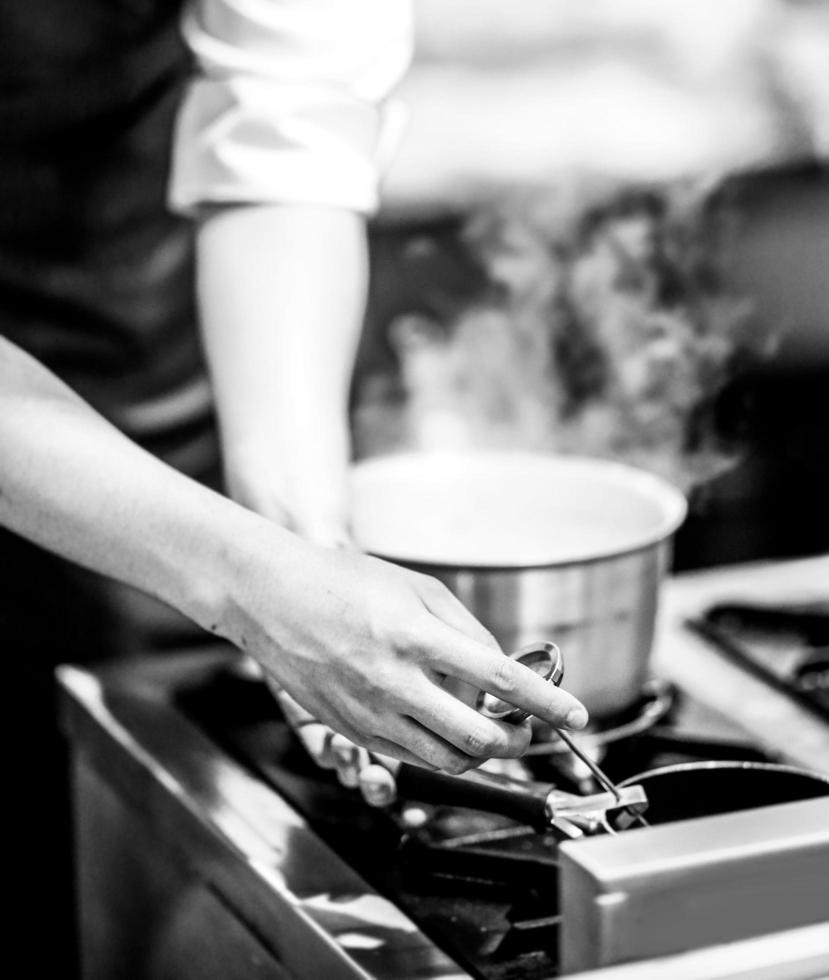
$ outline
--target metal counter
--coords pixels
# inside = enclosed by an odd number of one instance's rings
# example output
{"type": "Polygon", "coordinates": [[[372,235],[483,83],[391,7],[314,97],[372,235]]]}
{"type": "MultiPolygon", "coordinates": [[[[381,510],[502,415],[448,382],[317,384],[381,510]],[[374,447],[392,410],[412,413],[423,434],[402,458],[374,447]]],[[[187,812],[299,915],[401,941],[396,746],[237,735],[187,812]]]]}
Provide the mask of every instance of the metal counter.
{"type": "MultiPolygon", "coordinates": [[[[392,903],[376,893],[325,843],[284,799],[218,748],[170,702],[170,692],[184,678],[191,680],[237,654],[218,646],[209,650],[130,662],[94,671],[65,666],[59,668],[64,727],[72,744],[84,980],[283,980],[287,978],[441,980],[468,976],[392,903]]],[[[829,770],[829,728],[730,664],[682,629],[681,622],[694,607],[726,589],[779,596],[781,591],[829,590],[829,558],[805,562],[700,573],[667,582],[655,661],[658,672],[693,688],[695,695],[735,712],[747,731],[784,751],[791,762],[829,770]]],[[[691,953],[579,974],[585,980],[631,980],[635,978],[805,978],[829,975],[829,923],[691,953]]]]}

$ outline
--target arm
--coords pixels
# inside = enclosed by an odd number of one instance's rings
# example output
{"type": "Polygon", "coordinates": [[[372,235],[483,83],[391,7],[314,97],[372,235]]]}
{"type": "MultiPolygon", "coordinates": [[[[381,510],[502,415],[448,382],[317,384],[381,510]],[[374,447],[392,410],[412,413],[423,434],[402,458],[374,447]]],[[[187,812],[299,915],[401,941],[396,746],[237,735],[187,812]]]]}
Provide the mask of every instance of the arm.
{"type": "Polygon", "coordinates": [[[346,521],[345,478],[349,457],[348,390],[365,303],[366,269],[364,217],[378,206],[378,177],[390,131],[388,97],[408,63],[411,40],[409,0],[356,0],[340,5],[324,0],[288,0],[276,7],[268,0],[202,0],[191,9],[184,31],[201,68],[181,109],[170,193],[174,206],[199,215],[198,252],[200,314],[219,415],[229,489],[237,500],[315,540],[329,545],[343,542],[346,521]]]}
{"type": "MultiPolygon", "coordinates": [[[[365,303],[366,263],[364,215],[376,208],[378,175],[389,131],[386,98],[408,63],[411,44],[409,0],[357,0],[339,5],[322,0],[288,0],[276,7],[268,0],[199,0],[185,22],[185,33],[201,69],[181,109],[171,187],[173,205],[198,214],[198,293],[202,331],[217,404],[228,490],[237,501],[319,544],[341,546],[348,541],[346,477],[350,453],[348,391],[365,303]]],[[[349,757],[354,748],[318,725],[301,727],[300,734],[312,755],[324,766],[336,762],[328,747],[340,745],[349,757]]],[[[277,694],[289,719],[302,709],[283,692],[277,694]]]]}
{"type": "Polygon", "coordinates": [[[349,459],[348,400],[350,379],[362,321],[366,282],[365,226],[362,217],[344,209],[285,204],[217,209],[202,221],[198,236],[198,287],[202,326],[220,421],[229,491],[236,500],[320,543],[341,545],[347,523],[345,478],[349,459]]]}
{"type": "Polygon", "coordinates": [[[0,344],[0,523],[74,561],[154,594],[252,655],[269,675],[317,717],[362,746],[396,757],[458,772],[490,755],[517,756],[526,746],[530,732],[485,720],[440,688],[441,675],[457,676],[484,687],[558,726],[579,703],[501,655],[469,613],[435,581],[360,555],[319,549],[263,518],[180,475],[131,443],[38,363],[5,340],[0,344]]]}
{"type": "MultiPolygon", "coordinates": [[[[163,598],[203,625],[210,625],[219,601],[217,577],[222,558],[220,538],[208,530],[220,526],[230,531],[242,516],[226,501],[168,468],[135,446],[34,359],[0,337],[0,522],[19,534],[78,563],[163,598]]],[[[240,526],[239,533],[251,533],[240,526]]]]}

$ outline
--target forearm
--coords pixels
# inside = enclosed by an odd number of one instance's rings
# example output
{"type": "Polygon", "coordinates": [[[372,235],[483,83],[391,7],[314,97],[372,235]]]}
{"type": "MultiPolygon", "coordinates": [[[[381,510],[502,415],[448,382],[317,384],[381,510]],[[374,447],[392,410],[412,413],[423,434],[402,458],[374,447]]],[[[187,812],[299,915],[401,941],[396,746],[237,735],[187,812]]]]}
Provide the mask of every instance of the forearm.
{"type": "Polygon", "coordinates": [[[228,556],[227,542],[251,535],[254,516],[169,468],[130,442],[42,366],[15,347],[0,338],[0,522],[33,541],[80,564],[154,594],[209,628],[221,617],[228,556]]]}
{"type": "MultiPolygon", "coordinates": [[[[250,472],[271,469],[271,487],[290,501],[298,488],[279,483],[294,479],[345,472],[349,451],[347,407],[350,379],[365,306],[367,260],[363,218],[341,209],[293,205],[263,205],[218,209],[201,223],[198,250],[200,316],[219,415],[226,466],[231,486],[250,472]]],[[[332,502],[342,495],[307,478],[304,494],[329,494],[332,502]]],[[[321,500],[318,510],[330,505],[321,500]]]]}
{"type": "Polygon", "coordinates": [[[314,717],[362,745],[385,754],[459,772],[488,755],[519,755],[529,740],[529,726],[500,725],[481,717],[442,688],[439,679],[449,675],[482,687],[560,728],[577,702],[561,691],[554,692],[533,672],[503,657],[471,615],[436,581],[358,554],[318,549],[170,469],[127,440],[39,364],[12,345],[0,339],[0,522],[70,559],[156,595],[254,656],[271,678],[314,717]]]}

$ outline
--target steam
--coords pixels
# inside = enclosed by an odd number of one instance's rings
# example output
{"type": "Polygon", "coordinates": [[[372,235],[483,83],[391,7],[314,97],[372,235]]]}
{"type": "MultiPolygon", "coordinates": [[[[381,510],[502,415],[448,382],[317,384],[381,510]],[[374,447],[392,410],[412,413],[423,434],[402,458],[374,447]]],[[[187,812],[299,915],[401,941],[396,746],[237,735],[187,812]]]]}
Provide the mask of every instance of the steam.
{"type": "Polygon", "coordinates": [[[732,461],[736,450],[721,440],[714,421],[717,396],[741,365],[769,356],[776,338],[759,335],[746,298],[732,295],[723,282],[718,256],[732,216],[701,188],[688,186],[637,189],[602,182],[582,181],[508,196],[474,212],[463,229],[464,242],[484,272],[486,287],[450,322],[438,322],[416,313],[399,317],[389,326],[389,340],[398,357],[402,404],[378,405],[369,386],[362,392],[356,417],[358,442],[368,452],[391,449],[508,448],[583,454],[628,462],[656,472],[687,490],[732,461]]]}

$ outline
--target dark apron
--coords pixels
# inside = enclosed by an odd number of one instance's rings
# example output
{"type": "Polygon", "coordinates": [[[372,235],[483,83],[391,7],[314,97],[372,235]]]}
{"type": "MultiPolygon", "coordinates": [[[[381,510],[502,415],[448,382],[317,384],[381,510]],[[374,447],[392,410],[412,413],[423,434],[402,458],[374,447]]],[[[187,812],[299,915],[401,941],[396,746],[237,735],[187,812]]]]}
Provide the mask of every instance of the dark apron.
{"type": "MultiPolygon", "coordinates": [[[[0,331],[38,358],[129,436],[171,464],[196,477],[216,482],[216,450],[209,395],[194,322],[192,226],[165,209],[173,119],[191,66],[177,28],[181,4],[175,0],[32,0],[0,3],[0,227],[0,331]]],[[[119,653],[144,641],[124,631],[123,612],[105,584],[7,534],[0,541],[0,640],[25,643],[58,660],[84,660],[119,653]]],[[[130,595],[126,615],[142,618],[146,603],[130,595]]]]}
{"type": "MultiPolygon", "coordinates": [[[[181,3],[173,0],[1,0],[0,5],[0,332],[41,360],[129,436],[173,465],[215,486],[218,472],[214,427],[194,315],[192,229],[186,221],[168,214],[165,204],[172,125],[190,64],[177,29],[181,3]]],[[[0,640],[8,699],[20,704],[6,738],[6,793],[19,817],[7,839],[23,861],[4,862],[6,889],[17,911],[8,933],[23,944],[28,963],[46,954],[60,977],[73,977],[68,888],[68,822],[54,709],[53,664],[63,661],[88,661],[176,644],[194,635],[184,621],[161,606],[58,559],[10,533],[0,531],[0,640]],[[47,819],[51,832],[37,831],[47,819]]]]}

